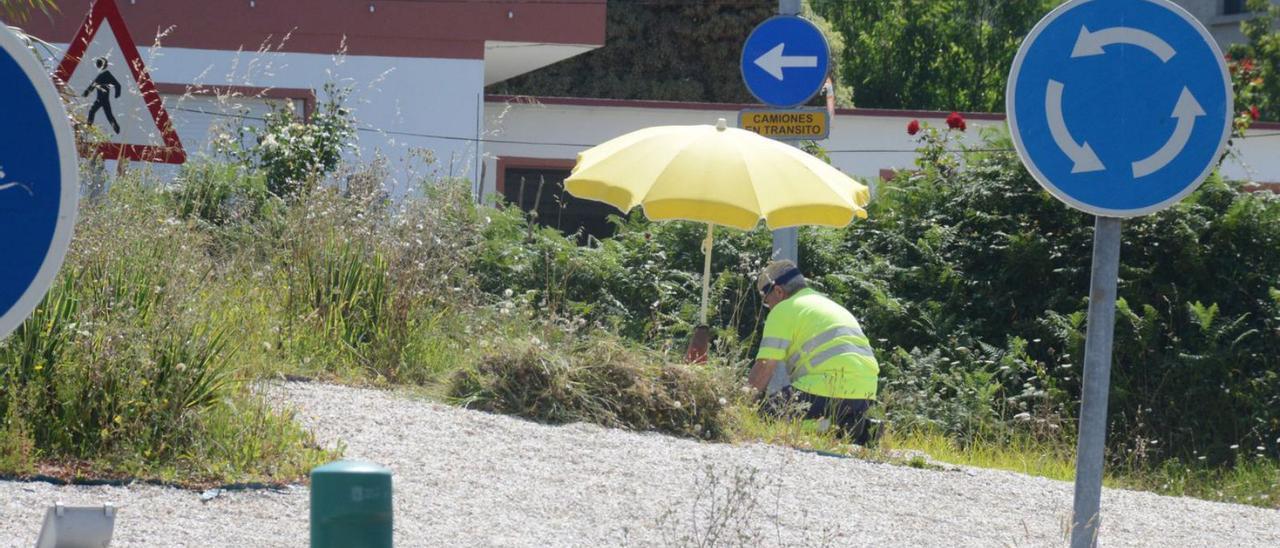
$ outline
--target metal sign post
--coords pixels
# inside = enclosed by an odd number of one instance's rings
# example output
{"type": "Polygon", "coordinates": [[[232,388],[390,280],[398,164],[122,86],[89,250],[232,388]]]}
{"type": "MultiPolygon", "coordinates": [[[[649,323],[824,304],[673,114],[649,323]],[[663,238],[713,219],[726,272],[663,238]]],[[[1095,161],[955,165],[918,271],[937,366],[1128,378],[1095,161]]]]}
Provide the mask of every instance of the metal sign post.
{"type": "MultiPolygon", "coordinates": [[[[769,105],[788,109],[801,105],[814,96],[824,83],[830,62],[829,45],[819,29],[810,22],[798,16],[801,9],[801,0],[778,0],[778,16],[765,21],[755,28],[744,44],[740,65],[745,85],[754,96],[769,105]]],[[[774,238],[772,260],[786,259],[798,263],[798,232],[796,228],[773,230],[774,238]]]]}
{"type": "Polygon", "coordinates": [[[1121,218],[1145,215],[1173,205],[1192,192],[1213,170],[1230,134],[1232,94],[1225,62],[1213,38],[1194,17],[1168,0],[1070,0],[1050,13],[1031,30],[1014,59],[1006,92],[1006,106],[1012,140],[1026,168],[1046,190],[1070,206],[1096,216],[1071,536],[1072,548],[1094,547],[1098,537],[1119,260],[1121,218]]]}
{"type": "Polygon", "coordinates": [[[1077,448],[1077,465],[1072,526],[1073,548],[1092,546],[1096,541],[1104,460],[1110,373],[1113,343],[1115,310],[1121,237],[1121,219],[1098,216],[1095,220],[1095,231],[1087,324],[1085,357],[1079,434],[1077,448]]]}

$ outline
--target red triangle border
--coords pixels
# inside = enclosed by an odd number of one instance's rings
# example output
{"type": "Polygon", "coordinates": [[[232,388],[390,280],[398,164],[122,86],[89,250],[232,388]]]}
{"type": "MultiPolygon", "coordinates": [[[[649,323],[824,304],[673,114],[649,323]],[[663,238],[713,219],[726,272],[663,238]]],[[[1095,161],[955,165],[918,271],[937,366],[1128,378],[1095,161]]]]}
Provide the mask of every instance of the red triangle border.
{"type": "Polygon", "coordinates": [[[106,159],[118,160],[122,157],[129,160],[174,164],[186,163],[186,153],[136,46],[114,0],[95,0],[91,3],[90,12],[71,42],[53,77],[56,85],[63,89],[104,21],[108,23],[138,86],[143,100],[147,105],[164,142],[164,146],[103,143],[96,147],[96,152],[106,159]]]}

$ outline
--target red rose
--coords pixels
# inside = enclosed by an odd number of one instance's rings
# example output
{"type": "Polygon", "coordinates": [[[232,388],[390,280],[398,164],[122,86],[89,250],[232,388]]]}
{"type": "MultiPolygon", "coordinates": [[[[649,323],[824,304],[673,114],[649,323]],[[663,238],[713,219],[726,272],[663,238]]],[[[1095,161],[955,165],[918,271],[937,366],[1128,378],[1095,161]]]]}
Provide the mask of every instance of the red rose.
{"type": "Polygon", "coordinates": [[[962,119],[958,128],[959,130],[963,131],[967,130],[967,123],[962,119]]]}
{"type": "Polygon", "coordinates": [[[947,117],[946,122],[949,128],[954,129],[961,129],[965,122],[962,116],[956,112],[953,112],[947,117]]]}
{"type": "Polygon", "coordinates": [[[1254,68],[1254,61],[1250,58],[1245,58],[1241,63],[1241,68],[1246,72],[1251,72],[1254,68]]]}
{"type": "Polygon", "coordinates": [[[919,132],[920,128],[920,124],[918,120],[912,119],[907,125],[907,133],[913,136],[919,132]]]}
{"type": "Polygon", "coordinates": [[[1254,121],[1259,120],[1260,116],[1259,109],[1255,106],[1250,106],[1250,115],[1254,121]]]}

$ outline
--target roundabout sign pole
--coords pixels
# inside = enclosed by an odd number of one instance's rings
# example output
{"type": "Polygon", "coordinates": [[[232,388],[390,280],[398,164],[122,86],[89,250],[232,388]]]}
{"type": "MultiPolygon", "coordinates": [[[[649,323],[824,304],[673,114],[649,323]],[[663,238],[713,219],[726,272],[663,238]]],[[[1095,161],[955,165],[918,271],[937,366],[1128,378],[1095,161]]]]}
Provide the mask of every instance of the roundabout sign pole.
{"type": "Polygon", "coordinates": [[[1045,189],[1067,205],[1096,216],[1071,534],[1072,548],[1088,548],[1097,544],[1120,248],[1122,219],[1161,211],[1186,197],[1213,171],[1230,135],[1232,92],[1225,61],[1213,38],[1195,18],[1169,0],[1070,0],[1043,18],[1024,40],[1013,63],[1006,92],[1006,107],[1012,141],[1026,168],[1045,189]]]}

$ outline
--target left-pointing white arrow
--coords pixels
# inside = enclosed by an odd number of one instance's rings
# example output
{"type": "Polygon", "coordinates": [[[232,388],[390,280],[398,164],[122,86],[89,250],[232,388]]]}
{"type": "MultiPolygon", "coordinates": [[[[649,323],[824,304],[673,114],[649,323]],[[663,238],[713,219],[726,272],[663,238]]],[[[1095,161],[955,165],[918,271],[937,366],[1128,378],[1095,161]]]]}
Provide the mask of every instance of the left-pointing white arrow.
{"type": "Polygon", "coordinates": [[[783,56],[785,42],[779,44],[753,61],[755,64],[781,82],[784,78],[783,68],[813,68],[818,66],[818,56],[783,56]]]}
{"type": "Polygon", "coordinates": [[[1126,27],[1115,27],[1093,32],[1082,26],[1071,55],[1072,58],[1085,57],[1105,54],[1103,47],[1115,44],[1129,44],[1141,47],[1156,55],[1163,62],[1167,62],[1176,54],[1176,50],[1161,38],[1148,32],[1138,29],[1126,27]]]}
{"type": "Polygon", "coordinates": [[[1156,172],[1168,165],[1183,151],[1191,136],[1195,123],[1195,118],[1206,115],[1205,111],[1188,89],[1184,88],[1171,116],[1177,119],[1176,125],[1172,135],[1165,145],[1149,157],[1132,164],[1134,178],[1141,178],[1156,172]]]}

